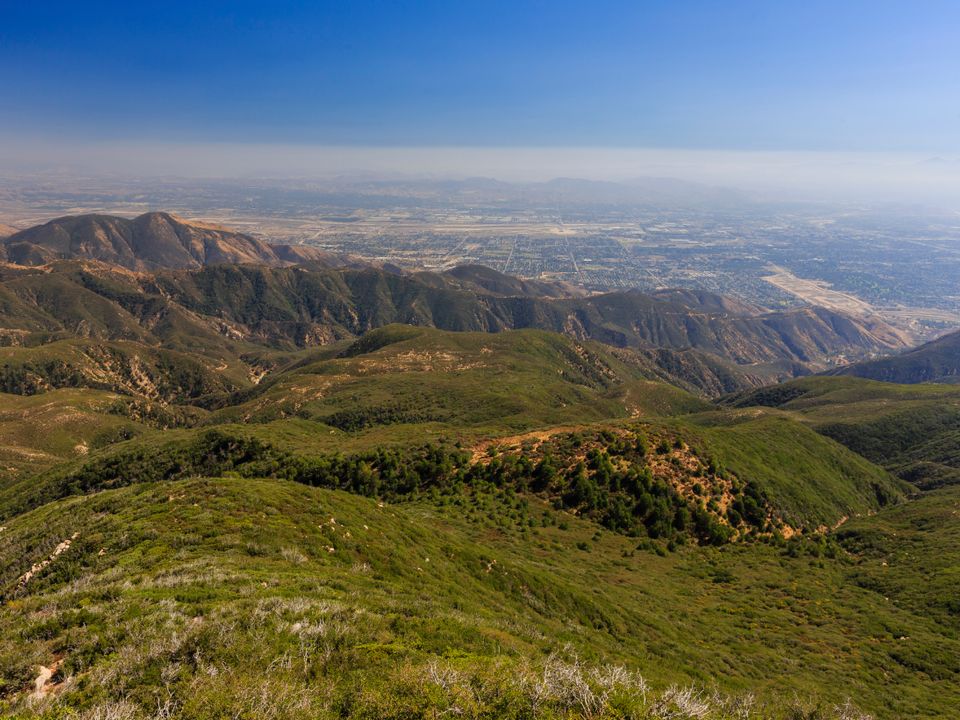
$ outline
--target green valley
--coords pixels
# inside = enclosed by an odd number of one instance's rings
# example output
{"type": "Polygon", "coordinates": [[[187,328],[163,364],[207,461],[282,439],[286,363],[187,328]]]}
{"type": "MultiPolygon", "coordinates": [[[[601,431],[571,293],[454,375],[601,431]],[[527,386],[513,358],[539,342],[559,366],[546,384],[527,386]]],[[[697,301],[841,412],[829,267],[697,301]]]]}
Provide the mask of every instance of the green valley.
{"type": "Polygon", "coordinates": [[[99,219],[68,224],[75,239],[105,233],[128,261],[111,265],[95,257],[48,257],[45,231],[11,236],[0,281],[0,714],[12,718],[587,718],[845,720],[947,717],[960,702],[960,515],[960,396],[955,385],[891,383],[810,373],[855,346],[865,357],[901,342],[884,327],[814,311],[774,313],[701,292],[587,294],[560,283],[522,281],[474,266],[443,273],[401,273],[379,267],[330,267],[313,258],[298,266],[265,244],[240,247],[274,255],[256,265],[203,262],[188,240],[205,238],[232,259],[227,230],[181,227],[168,218],[171,266],[128,256],[151,222],[132,225],[99,219]]]}

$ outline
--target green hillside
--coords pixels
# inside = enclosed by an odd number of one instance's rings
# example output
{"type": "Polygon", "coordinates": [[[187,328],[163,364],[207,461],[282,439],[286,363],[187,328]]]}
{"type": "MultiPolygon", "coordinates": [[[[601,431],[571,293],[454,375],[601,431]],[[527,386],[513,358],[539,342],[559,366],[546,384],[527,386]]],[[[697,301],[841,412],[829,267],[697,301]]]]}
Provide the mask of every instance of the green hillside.
{"type": "Polygon", "coordinates": [[[391,325],[353,341],[293,356],[258,385],[196,397],[205,408],[154,403],[177,428],[142,410],[142,397],[89,390],[43,390],[14,398],[36,427],[52,427],[39,405],[90,413],[39,440],[12,415],[0,426],[5,442],[46,449],[45,461],[26,466],[0,490],[0,555],[13,559],[0,573],[0,709],[11,717],[103,717],[399,717],[704,717],[827,718],[859,717],[849,701],[880,718],[943,717],[958,695],[932,689],[960,675],[955,609],[947,580],[915,590],[910,581],[926,572],[951,572],[959,553],[954,532],[912,531],[920,562],[883,574],[899,551],[888,542],[896,527],[942,517],[953,494],[934,504],[903,503],[906,489],[883,470],[809,428],[789,410],[719,408],[652,378],[608,348],[536,330],[479,335],[391,325]]]}
{"type": "MultiPolygon", "coordinates": [[[[331,268],[314,261],[290,268],[287,261],[265,265],[256,252],[239,249],[236,261],[260,264],[228,264],[231,253],[212,263],[192,259],[212,249],[196,248],[184,239],[195,233],[223,236],[223,231],[197,228],[162,234],[156,242],[184,260],[173,264],[195,269],[166,269],[150,260],[148,273],[98,261],[112,259],[112,253],[57,251],[40,267],[5,264],[0,270],[0,344],[37,344],[64,337],[135,341],[222,359],[247,355],[253,350],[292,351],[354,338],[379,327],[399,323],[456,331],[498,332],[513,329],[542,329],[632,350],[662,369],[662,374],[710,397],[821,369],[839,356],[857,358],[903,348],[905,339],[891,327],[809,307],[772,313],[713,295],[677,292],[648,295],[633,291],[586,295],[560,284],[525,282],[488,270],[466,268],[445,273],[398,274],[372,266],[331,268]]],[[[100,219],[90,233],[101,241],[113,232],[111,222],[100,219]]],[[[54,232],[56,243],[73,236],[54,232]]]]}
{"type": "MultiPolygon", "coordinates": [[[[700,460],[676,458],[681,473],[704,472],[707,464],[727,469],[757,489],[775,518],[795,529],[832,526],[847,516],[868,513],[903,498],[903,487],[882,470],[787,417],[757,419],[734,411],[718,412],[702,400],[655,380],[638,363],[625,364],[607,347],[536,330],[495,334],[455,333],[403,326],[390,326],[370,333],[354,343],[326,349],[315,358],[307,354],[248,389],[232,393],[196,393],[195,401],[206,408],[155,403],[151,414],[138,415],[143,401],[114,407],[115,414],[161,427],[180,426],[179,432],[152,428],[125,442],[97,450],[39,478],[28,478],[0,491],[0,512],[18,511],[67,494],[148,479],[172,479],[241,469],[248,476],[268,474],[287,478],[304,475],[296,458],[324,459],[343,453],[356,458],[389,446],[402,451],[428,443],[467,451],[490,438],[545,431],[549,434],[624,428],[633,433],[638,419],[646,421],[647,444],[680,442],[694,447],[700,460]]],[[[726,522],[727,501],[711,512],[726,522]]],[[[669,477],[671,468],[649,468],[669,477]]],[[[626,513],[638,499],[632,495],[626,513]]],[[[709,492],[700,499],[708,505],[709,492]]]]}
{"type": "Polygon", "coordinates": [[[52,466],[62,461],[85,456],[91,451],[137,434],[146,428],[143,424],[135,420],[136,411],[125,398],[113,393],[98,391],[65,389],[27,396],[0,393],[0,487],[6,487],[17,479],[52,466]]]}
{"type": "Polygon", "coordinates": [[[818,377],[803,379],[727,398],[724,402],[738,407],[763,406],[779,408],[876,463],[880,464],[918,487],[926,489],[960,482],[960,388],[952,385],[923,384],[911,385],[885,383],[857,378],[818,377]]]}
{"type": "MultiPolygon", "coordinates": [[[[648,718],[652,720],[889,720],[948,717],[960,701],[960,610],[954,596],[960,557],[960,387],[948,385],[896,385],[857,378],[814,376],[758,388],[767,379],[800,375],[838,353],[874,352],[899,342],[882,328],[814,310],[774,313],[706,293],[675,291],[589,295],[563,284],[520,281],[476,266],[443,273],[396,274],[379,268],[216,264],[226,231],[159,219],[165,240],[150,264],[188,256],[203,268],[141,272],[99,262],[56,261],[37,267],[0,267],[0,717],[93,720],[272,718],[648,718]]],[[[15,244],[23,262],[69,256],[90,228],[83,224],[15,244]]],[[[142,226],[94,222],[133,268],[142,226]]]]}
{"type": "Polygon", "coordinates": [[[300,357],[294,366],[229,399],[229,406],[214,414],[212,421],[241,419],[256,422],[289,416],[317,420],[349,432],[394,423],[441,423],[461,429],[482,425],[503,433],[535,426],[594,421],[640,413],[650,403],[663,414],[708,407],[705,402],[665,384],[644,382],[660,378],[660,369],[636,356],[626,361],[605,346],[538,331],[517,331],[499,334],[479,333],[453,333],[398,325],[374,330],[333,356],[324,350],[316,360],[309,354],[300,357]]]}
{"type": "MultiPolygon", "coordinates": [[[[183,717],[335,717],[428,717],[453,708],[470,717],[607,716],[694,717],[662,714],[670,686],[698,685],[697,696],[720,718],[738,718],[746,691],[755,694],[754,713],[771,718],[807,717],[788,707],[824,705],[820,717],[852,717],[829,709],[851,698],[878,717],[946,717],[958,700],[956,619],[936,587],[917,593],[894,582],[872,586],[889,551],[878,541],[864,548],[865,523],[843,540],[857,546],[853,555],[830,543],[683,550],[665,557],[633,550],[636,542],[524,497],[482,487],[440,502],[395,505],[281,481],[198,479],[134,486],[47,505],[10,521],[0,538],[0,553],[21,558],[2,572],[6,603],[0,613],[0,674],[7,692],[33,679],[36,665],[53,668],[49,700],[8,699],[7,711],[21,718],[67,706],[146,717],[160,707],[183,717]],[[18,584],[18,575],[72,537],[71,545],[29,581],[18,584]],[[932,600],[941,605],[937,616],[926,612],[932,600]]],[[[933,536],[939,565],[957,561],[956,533],[933,536]]],[[[904,522],[899,510],[882,514],[882,529],[904,522]]],[[[915,517],[942,511],[929,504],[914,508],[915,517]]],[[[904,566],[904,579],[925,569],[904,566]]]]}
{"type": "Polygon", "coordinates": [[[778,414],[729,412],[692,417],[688,422],[706,446],[741,477],[751,479],[762,486],[779,513],[792,524],[810,529],[824,526],[832,527],[849,517],[868,514],[883,506],[902,499],[909,486],[903,482],[898,482],[882,469],[830,439],[825,438],[792,418],[778,414]]]}
{"type": "Polygon", "coordinates": [[[0,392],[23,395],[30,395],[60,388],[84,388],[106,390],[130,396],[175,403],[189,402],[207,395],[232,391],[249,384],[243,363],[237,361],[215,365],[214,361],[201,356],[130,342],[96,342],[83,339],[71,339],[53,342],[36,347],[0,347],[0,392]]]}

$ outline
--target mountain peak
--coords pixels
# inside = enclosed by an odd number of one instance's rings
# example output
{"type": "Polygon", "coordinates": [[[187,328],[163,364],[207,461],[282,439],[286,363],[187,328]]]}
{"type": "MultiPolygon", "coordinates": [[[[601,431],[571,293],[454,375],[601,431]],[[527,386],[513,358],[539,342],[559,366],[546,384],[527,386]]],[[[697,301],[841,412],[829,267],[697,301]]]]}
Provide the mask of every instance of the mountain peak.
{"type": "Polygon", "coordinates": [[[12,263],[20,265],[43,265],[58,260],[93,260],[111,263],[134,271],[147,271],[166,268],[171,269],[199,268],[206,265],[227,263],[236,264],[250,263],[270,265],[283,265],[302,262],[332,264],[334,258],[313,248],[273,245],[252,236],[217,225],[184,219],[166,211],[152,211],[131,219],[101,214],[88,214],[58,218],[37,226],[11,234],[0,240],[0,254],[12,263]]]}

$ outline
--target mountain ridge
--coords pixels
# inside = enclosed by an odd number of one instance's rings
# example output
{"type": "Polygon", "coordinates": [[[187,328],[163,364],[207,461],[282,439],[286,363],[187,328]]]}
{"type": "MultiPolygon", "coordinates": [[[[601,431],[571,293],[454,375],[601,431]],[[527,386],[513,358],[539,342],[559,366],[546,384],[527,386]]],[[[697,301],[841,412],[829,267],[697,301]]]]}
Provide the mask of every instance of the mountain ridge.
{"type": "MultiPolygon", "coordinates": [[[[708,293],[683,290],[589,294],[561,284],[521,280],[475,265],[444,272],[405,273],[369,266],[327,268],[318,263],[214,263],[202,241],[195,267],[136,269],[89,258],[0,267],[0,556],[12,558],[0,571],[0,715],[47,718],[58,703],[87,717],[196,717],[260,716],[283,691],[301,698],[274,717],[637,717],[703,717],[705,710],[674,712],[636,679],[629,702],[623,705],[623,663],[654,674],[664,687],[753,686],[784,712],[731,703],[710,690],[716,718],[832,718],[848,720],[866,715],[786,707],[769,688],[839,703],[856,687],[860,702],[888,717],[944,717],[956,700],[956,598],[949,580],[960,546],[947,523],[958,507],[955,413],[924,387],[815,376],[742,395],[727,406],[704,399],[810,371],[843,354],[883,352],[900,341],[886,327],[812,307],[776,313],[708,293]],[[607,663],[587,671],[577,658],[558,666],[559,652],[607,663]],[[934,446],[911,446],[937,429],[934,446]],[[818,416],[812,404],[834,385],[818,416]],[[572,705],[570,687],[591,701],[572,705]]],[[[171,256],[188,249],[166,224],[171,256]]],[[[197,225],[188,238],[220,231],[197,225]]]]}
{"type": "Polygon", "coordinates": [[[2,240],[3,256],[10,262],[23,265],[42,265],[59,259],[83,259],[104,261],[133,270],[153,270],[161,268],[185,268],[224,263],[259,263],[271,265],[295,264],[300,262],[323,263],[343,262],[344,258],[303,246],[273,245],[255,237],[213,224],[184,220],[168,212],[148,212],[132,219],[96,214],[63,217],[11,234],[2,240]]]}
{"type": "MultiPolygon", "coordinates": [[[[758,385],[762,380],[807,374],[830,361],[831,355],[890,351],[898,338],[867,324],[817,308],[739,316],[728,312],[701,312],[673,300],[659,299],[635,291],[572,297],[560,287],[554,297],[497,294],[464,281],[465,274],[396,274],[373,267],[343,268],[222,265],[192,269],[140,272],[94,261],[58,261],[44,266],[5,266],[0,269],[0,297],[6,322],[0,333],[6,344],[43,342],[43,336],[73,335],[110,340],[121,339],[217,347],[235,341],[262,346],[292,349],[323,345],[396,322],[444,329],[495,332],[528,328],[549,330],[663,358],[666,363],[724,367],[726,375],[755,376],[747,385],[758,385]]],[[[532,286],[504,277],[492,284],[497,289],[532,286]]],[[[715,389],[726,393],[739,388],[723,382],[715,389]]]]}
{"type": "Polygon", "coordinates": [[[826,374],[833,375],[853,376],[882,381],[903,384],[930,383],[960,383],[960,331],[955,331],[900,354],[829,370],[826,374]]]}
{"type": "Polygon", "coordinates": [[[447,330],[497,332],[522,329],[543,329],[630,350],[658,369],[669,382],[713,396],[820,371],[837,362],[867,358],[906,347],[904,335],[878,319],[856,318],[815,306],[773,311],[704,291],[671,288],[647,293],[632,289],[593,294],[567,283],[516,278],[480,265],[459,266],[443,272],[404,272],[301,246],[277,245],[209,223],[184,221],[168,213],[152,212],[130,219],[95,214],[62,218],[21,231],[0,242],[8,261],[0,269],[0,304],[5,322],[0,331],[0,344],[39,343],[76,336],[110,341],[129,340],[189,351],[204,347],[222,356],[233,352],[234,344],[288,350],[326,345],[395,322],[447,330]]]}

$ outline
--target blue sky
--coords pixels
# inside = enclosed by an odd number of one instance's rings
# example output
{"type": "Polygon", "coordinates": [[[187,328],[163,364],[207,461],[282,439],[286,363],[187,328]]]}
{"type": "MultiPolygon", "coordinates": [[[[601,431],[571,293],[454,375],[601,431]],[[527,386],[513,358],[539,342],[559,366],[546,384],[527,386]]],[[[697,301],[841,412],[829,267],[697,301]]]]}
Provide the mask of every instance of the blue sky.
{"type": "Polygon", "coordinates": [[[738,150],[853,151],[948,153],[960,151],[960,2],[808,1],[523,2],[472,1],[418,2],[31,2],[0,0],[0,135],[86,140],[313,144],[359,146],[634,147],[738,150]]]}

